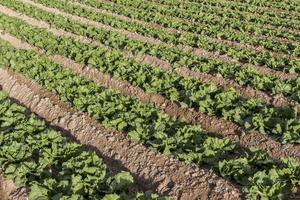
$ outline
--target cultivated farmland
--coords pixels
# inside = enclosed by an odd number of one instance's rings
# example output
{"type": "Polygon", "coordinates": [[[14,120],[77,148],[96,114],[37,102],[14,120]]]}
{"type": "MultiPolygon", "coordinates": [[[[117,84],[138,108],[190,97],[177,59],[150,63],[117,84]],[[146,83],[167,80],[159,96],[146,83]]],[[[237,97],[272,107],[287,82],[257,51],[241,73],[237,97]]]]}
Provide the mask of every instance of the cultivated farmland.
{"type": "Polygon", "coordinates": [[[0,199],[33,200],[83,200],[87,199],[122,200],[215,199],[236,200],[240,199],[261,200],[300,199],[300,0],[295,0],[0,0],[0,199]]]}

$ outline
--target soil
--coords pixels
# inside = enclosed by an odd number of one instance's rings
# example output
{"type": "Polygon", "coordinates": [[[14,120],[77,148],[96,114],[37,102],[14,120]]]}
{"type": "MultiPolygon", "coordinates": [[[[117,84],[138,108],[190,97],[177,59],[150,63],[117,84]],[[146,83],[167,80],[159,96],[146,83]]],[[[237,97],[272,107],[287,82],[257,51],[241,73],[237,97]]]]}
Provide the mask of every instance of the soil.
{"type": "Polygon", "coordinates": [[[28,191],[26,187],[20,187],[16,186],[12,180],[8,180],[4,179],[3,173],[0,172],[0,200],[28,200],[28,191]]]}

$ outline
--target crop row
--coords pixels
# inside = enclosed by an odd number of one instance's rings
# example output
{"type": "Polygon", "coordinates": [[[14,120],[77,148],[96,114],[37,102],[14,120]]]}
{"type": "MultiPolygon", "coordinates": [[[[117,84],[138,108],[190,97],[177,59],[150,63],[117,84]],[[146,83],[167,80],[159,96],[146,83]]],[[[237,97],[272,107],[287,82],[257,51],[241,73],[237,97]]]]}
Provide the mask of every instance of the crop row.
{"type": "MultiPolygon", "coordinates": [[[[221,55],[226,54],[244,63],[249,63],[262,66],[266,65],[267,66],[274,69],[279,70],[287,71],[291,73],[300,72],[300,61],[296,59],[292,59],[285,57],[275,57],[270,54],[270,52],[261,52],[259,53],[254,50],[249,49],[245,49],[241,47],[231,47],[222,43],[218,43],[212,42],[210,38],[206,36],[199,37],[194,34],[188,33],[177,33],[167,32],[163,30],[158,28],[154,28],[146,25],[142,25],[136,22],[128,21],[121,20],[109,15],[94,11],[90,9],[83,8],[82,6],[76,5],[66,1],[56,0],[33,0],[36,2],[52,7],[57,8],[66,12],[100,22],[117,28],[121,28],[129,31],[138,33],[142,35],[149,36],[158,39],[171,45],[175,45],[179,44],[202,48],[208,51],[217,52],[221,55]]],[[[114,12],[117,12],[118,7],[114,7],[114,12]]],[[[129,9],[128,12],[133,14],[133,10],[129,9]]],[[[94,7],[97,6],[96,0],[93,4],[94,7]]],[[[195,28],[199,28],[199,26],[191,26],[195,28]]],[[[170,21],[167,23],[171,23],[170,21]]]]}
{"type": "MultiPolygon", "coordinates": [[[[274,9],[274,8],[282,10],[286,12],[293,11],[300,11],[300,8],[296,1],[287,1],[289,0],[283,1],[279,0],[279,1],[258,0],[250,1],[252,2],[242,0],[234,1],[231,0],[227,1],[223,1],[232,4],[233,6],[237,5],[244,6],[248,6],[251,8],[255,6],[256,7],[261,7],[270,9],[274,9]]],[[[197,0],[188,0],[188,2],[195,3],[197,4],[201,2],[197,0]]],[[[170,0],[166,0],[168,1],[170,0]]],[[[212,2],[214,2],[213,0],[212,2]]]]}
{"type": "Polygon", "coordinates": [[[0,153],[0,165],[6,177],[13,179],[19,185],[23,185],[30,188],[29,198],[34,200],[43,199],[72,199],[76,200],[91,199],[125,199],[137,200],[156,199],[164,199],[155,195],[139,193],[135,196],[128,196],[128,189],[133,183],[133,177],[127,172],[121,172],[113,176],[109,174],[106,166],[103,162],[101,158],[94,153],[84,150],[81,145],[75,143],[70,141],[59,132],[50,129],[45,126],[45,122],[40,120],[34,115],[28,115],[25,107],[12,103],[7,97],[6,93],[0,91],[0,142],[1,146],[0,153]]]}
{"type": "Polygon", "coordinates": [[[165,96],[172,101],[180,101],[182,106],[187,106],[199,109],[199,111],[209,115],[215,115],[234,122],[248,130],[256,130],[262,133],[272,134],[282,139],[283,142],[293,142],[300,143],[299,125],[300,121],[296,108],[276,108],[266,105],[255,99],[244,99],[238,92],[233,89],[225,90],[212,84],[204,84],[199,81],[188,78],[181,77],[174,73],[169,73],[163,70],[140,64],[129,58],[124,57],[118,50],[86,44],[64,36],[56,36],[42,29],[26,24],[20,20],[0,14],[0,27],[30,44],[46,50],[48,54],[59,54],[68,57],[77,62],[88,66],[96,68],[102,72],[112,75],[114,78],[128,81],[132,85],[137,86],[149,93],[157,93],[165,96]]]}
{"type": "Polygon", "coordinates": [[[127,134],[130,138],[167,155],[172,155],[179,159],[192,164],[204,165],[243,186],[249,198],[254,199],[265,196],[272,197],[282,197],[291,195],[293,190],[298,187],[300,182],[299,178],[300,166],[295,160],[288,158],[281,161],[274,160],[265,153],[261,151],[253,149],[245,149],[227,139],[221,139],[209,136],[198,126],[191,125],[162,113],[155,108],[152,104],[143,104],[133,97],[126,97],[111,89],[105,89],[97,84],[48,59],[47,55],[41,56],[31,51],[14,49],[7,43],[1,41],[0,58],[1,66],[5,66],[34,80],[35,80],[45,88],[58,94],[61,99],[68,102],[77,109],[87,113],[108,128],[113,128],[121,131],[127,134]]]}
{"type": "MultiPolygon", "coordinates": [[[[195,8],[191,8],[187,10],[181,10],[175,7],[171,7],[161,6],[161,4],[156,3],[152,3],[148,1],[142,0],[134,1],[134,2],[126,0],[110,0],[108,1],[123,5],[141,9],[142,10],[147,10],[151,9],[154,12],[158,12],[164,15],[175,17],[177,17],[188,20],[192,20],[196,22],[207,22],[210,24],[220,23],[220,21],[226,17],[229,23],[243,22],[246,25],[255,25],[260,28],[264,28],[265,25],[272,25],[281,27],[285,27],[293,29],[299,29],[300,27],[299,23],[294,20],[290,20],[285,18],[272,17],[264,16],[257,17],[257,16],[246,13],[231,12],[225,9],[227,8],[223,6],[223,9],[212,9],[212,7],[204,6],[195,8]],[[208,17],[205,20],[204,17],[208,17]]],[[[103,3],[106,1],[104,0],[98,1],[103,3]]]]}
{"type": "Polygon", "coordinates": [[[211,84],[202,84],[201,82],[186,78],[179,77],[173,73],[168,73],[159,69],[137,63],[131,59],[125,58],[122,54],[115,50],[108,50],[105,48],[101,48],[76,41],[69,38],[55,36],[40,29],[28,26],[19,21],[15,21],[7,17],[3,16],[4,21],[2,27],[18,37],[25,40],[31,44],[45,49],[50,53],[56,53],[67,57],[68,56],[77,62],[94,67],[119,79],[125,80],[129,82],[133,85],[138,86],[150,93],[158,93],[163,95],[173,101],[180,101],[183,105],[197,108],[202,112],[211,115],[216,115],[235,122],[240,125],[249,130],[257,130],[263,133],[269,133],[283,136],[284,142],[298,142],[298,118],[297,111],[292,108],[274,108],[263,104],[256,99],[243,99],[235,90],[231,89],[225,91],[221,88],[211,84]],[[23,27],[26,32],[18,31],[18,27],[23,27]]]}
{"type": "MultiPolygon", "coordinates": [[[[74,1],[84,3],[90,6],[97,6],[97,8],[104,9],[124,15],[135,19],[158,23],[164,27],[177,29],[190,32],[186,35],[193,35],[194,32],[201,35],[197,37],[210,36],[208,37],[219,38],[235,41],[244,44],[250,44],[256,46],[262,46],[269,50],[282,52],[294,55],[299,57],[299,50],[295,44],[291,41],[283,43],[269,39],[259,37],[259,35],[265,35],[267,29],[273,32],[274,30],[266,27],[265,25],[251,24],[239,20],[235,20],[227,18],[212,16],[205,12],[201,16],[197,9],[198,21],[196,16],[190,16],[190,20],[181,19],[182,17],[178,18],[181,14],[174,11],[170,8],[161,7],[145,2],[140,3],[137,1],[133,2],[124,0],[113,0],[116,4],[111,2],[99,1],[76,0],[74,1]]],[[[281,33],[287,34],[287,31],[282,30],[281,33]]],[[[182,13],[191,13],[189,10],[182,13]]],[[[223,9],[221,13],[227,13],[223,9]]],[[[274,36],[274,33],[268,36],[274,36]]]]}
{"type": "Polygon", "coordinates": [[[157,45],[131,39],[123,34],[106,30],[102,28],[98,28],[94,26],[89,26],[59,15],[50,13],[30,5],[17,1],[12,5],[9,0],[3,0],[0,4],[7,6],[7,7],[34,18],[45,21],[52,25],[78,35],[82,35],[100,42],[101,43],[121,51],[129,51],[135,55],[145,54],[157,57],[166,61],[173,65],[175,67],[187,67],[192,70],[213,74],[219,74],[228,79],[232,79],[242,86],[247,86],[249,85],[258,90],[261,90],[271,95],[282,94],[296,101],[300,102],[299,85],[299,79],[282,81],[272,75],[265,74],[261,74],[255,70],[242,68],[241,66],[233,64],[227,64],[208,58],[198,57],[189,53],[185,53],[174,47],[168,47],[161,45],[157,45]]]}
{"type": "Polygon", "coordinates": [[[284,18],[288,20],[300,20],[300,16],[295,15],[291,15],[291,12],[276,12],[276,10],[254,5],[249,4],[245,4],[237,2],[219,1],[202,1],[197,3],[193,3],[186,1],[183,2],[179,0],[151,0],[147,2],[158,3],[162,5],[168,6],[172,8],[176,7],[181,10],[197,11],[198,8],[201,12],[205,8],[209,12],[218,14],[220,17],[223,14],[218,12],[223,9],[230,17],[238,18],[240,15],[241,19],[246,14],[252,17],[253,16],[262,17],[266,19],[273,19],[275,20],[280,18],[284,18]]]}

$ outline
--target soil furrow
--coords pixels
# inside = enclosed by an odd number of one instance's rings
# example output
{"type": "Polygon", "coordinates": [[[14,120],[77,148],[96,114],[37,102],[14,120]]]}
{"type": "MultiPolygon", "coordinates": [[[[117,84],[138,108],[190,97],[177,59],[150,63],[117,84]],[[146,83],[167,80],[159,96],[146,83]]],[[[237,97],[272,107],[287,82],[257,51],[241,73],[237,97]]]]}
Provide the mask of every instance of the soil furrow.
{"type": "MultiPolygon", "coordinates": [[[[232,87],[239,91],[243,97],[248,98],[257,98],[261,99],[264,103],[269,104],[275,107],[297,106],[299,113],[300,111],[300,104],[282,95],[279,95],[272,97],[265,93],[261,91],[255,89],[251,87],[243,87],[238,84],[232,80],[226,80],[220,76],[214,76],[209,74],[198,72],[193,71],[183,67],[179,68],[173,68],[170,63],[149,55],[137,56],[134,55],[129,52],[122,52],[124,56],[134,59],[143,64],[148,64],[154,67],[158,67],[165,70],[170,72],[175,71],[179,76],[186,77],[191,77],[204,83],[213,83],[226,89],[232,87]]],[[[79,41],[99,46],[109,48],[102,44],[89,38],[82,36],[73,34],[65,31],[61,29],[57,29],[51,26],[47,23],[21,14],[6,8],[0,5],[0,11],[23,20],[35,26],[46,29],[50,32],[56,35],[60,36],[64,35],[69,36],[79,41]]],[[[79,19],[75,19],[76,21],[79,19]]]]}
{"type": "Polygon", "coordinates": [[[12,180],[7,180],[5,179],[3,174],[0,171],[0,199],[3,200],[28,200],[28,192],[26,188],[24,187],[20,187],[16,186],[12,180]]]}
{"type": "Polygon", "coordinates": [[[43,89],[35,82],[13,72],[1,69],[0,72],[0,83],[5,91],[9,92],[10,97],[17,100],[39,116],[43,118],[52,125],[69,132],[74,138],[82,144],[95,147],[111,162],[106,162],[109,167],[129,170],[135,177],[139,185],[143,186],[144,190],[148,190],[163,194],[171,195],[175,199],[192,199],[198,197],[202,199],[240,199],[240,192],[228,182],[204,169],[195,168],[191,168],[176,160],[168,158],[158,153],[156,154],[143,146],[129,141],[124,134],[110,129],[105,129],[98,123],[81,112],[77,112],[68,105],[60,101],[56,95],[43,89]]]}
{"type": "MultiPolygon", "coordinates": [[[[248,148],[252,147],[256,147],[269,153],[273,157],[277,159],[290,156],[300,161],[300,145],[294,145],[288,144],[284,145],[276,141],[270,137],[256,132],[247,133],[237,125],[231,122],[214,117],[207,116],[192,109],[188,109],[182,108],[179,104],[171,102],[162,96],[157,94],[151,94],[145,93],[142,89],[135,87],[124,81],[116,80],[107,75],[101,73],[95,69],[86,67],[83,65],[76,63],[69,59],[58,55],[50,57],[55,61],[74,71],[83,75],[106,87],[112,88],[118,90],[124,95],[137,97],[143,103],[153,102],[156,106],[169,115],[174,116],[178,118],[187,120],[189,123],[201,125],[204,129],[208,131],[210,135],[222,137],[226,137],[236,142],[240,142],[241,146],[248,148]]],[[[7,37],[2,34],[1,38],[11,42],[16,48],[28,48],[28,45],[21,45],[24,43],[19,40],[7,37]],[[9,40],[13,39],[13,42],[9,40]]],[[[44,51],[35,49],[41,53],[44,51]]]]}
{"type": "MultiPolygon", "coordinates": [[[[48,12],[50,12],[67,17],[73,20],[86,24],[111,31],[120,33],[124,34],[128,37],[135,40],[145,42],[145,41],[156,45],[162,45],[168,47],[174,47],[186,52],[189,52],[197,56],[204,57],[213,58],[229,64],[239,64],[243,68],[252,68],[263,74],[272,74],[276,75],[279,79],[283,80],[290,79],[294,79],[299,76],[296,74],[290,74],[280,71],[273,70],[273,69],[261,66],[257,66],[250,64],[245,64],[223,55],[221,56],[216,53],[208,52],[202,49],[189,47],[190,46],[180,45],[175,46],[170,44],[167,44],[157,39],[140,35],[141,34],[131,32],[121,29],[117,29],[107,25],[81,17],[72,15],[59,10],[54,8],[47,7],[43,5],[33,2],[30,0],[20,0],[23,2],[35,6],[48,12]]],[[[91,9],[96,11],[99,9],[88,7],[91,9]]]]}

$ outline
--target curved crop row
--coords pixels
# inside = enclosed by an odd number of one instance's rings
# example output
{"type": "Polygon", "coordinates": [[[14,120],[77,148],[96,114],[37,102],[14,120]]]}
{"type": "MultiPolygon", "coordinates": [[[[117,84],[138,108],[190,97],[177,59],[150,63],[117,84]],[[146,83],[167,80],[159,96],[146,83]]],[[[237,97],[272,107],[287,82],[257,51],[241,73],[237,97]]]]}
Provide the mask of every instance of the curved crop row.
{"type": "MultiPolygon", "coordinates": [[[[142,10],[146,10],[150,9],[154,12],[158,12],[161,14],[178,18],[178,17],[182,19],[191,20],[191,19],[195,22],[205,22],[209,24],[224,23],[225,22],[224,17],[229,23],[233,23],[242,22],[246,25],[256,25],[257,28],[265,28],[264,26],[272,25],[276,27],[285,27],[298,30],[300,29],[300,25],[298,21],[283,18],[264,16],[263,15],[258,17],[257,16],[246,13],[231,12],[224,6],[222,10],[220,9],[214,9],[211,7],[203,6],[196,9],[191,8],[187,10],[182,10],[175,7],[171,7],[161,6],[161,4],[153,3],[143,0],[134,1],[134,2],[126,0],[110,0],[108,1],[123,5],[141,9],[142,10]]],[[[98,2],[106,3],[104,2],[107,0],[103,0],[98,2]]]]}
{"type": "Polygon", "coordinates": [[[107,200],[111,199],[128,200],[164,199],[155,195],[139,193],[134,196],[129,195],[128,189],[133,183],[133,177],[127,172],[122,172],[113,176],[109,174],[107,168],[102,159],[92,152],[85,151],[82,146],[70,141],[59,132],[53,130],[46,127],[44,122],[40,120],[34,115],[28,115],[24,107],[11,102],[7,97],[6,93],[0,91],[0,142],[1,146],[0,151],[0,166],[7,178],[11,178],[19,185],[23,185],[30,188],[29,198],[33,200],[48,199],[72,199],[76,200],[91,199],[102,199],[107,200]]]}
{"type": "MultiPolygon", "coordinates": [[[[281,1],[283,0],[275,1],[262,0],[246,1],[242,0],[234,1],[230,0],[226,2],[233,4],[234,5],[239,4],[244,6],[247,5],[252,7],[252,6],[268,8],[269,9],[275,8],[280,9],[286,12],[293,11],[300,11],[300,7],[297,3],[297,1],[281,1]]],[[[200,2],[197,0],[186,0],[189,2],[198,4],[200,2]]]]}
{"type": "Polygon", "coordinates": [[[256,6],[249,4],[245,4],[237,2],[230,2],[222,0],[216,1],[203,1],[196,3],[186,1],[174,0],[150,0],[150,2],[157,3],[163,5],[172,7],[176,7],[182,10],[187,10],[197,12],[198,8],[201,12],[205,8],[208,12],[215,13],[222,16],[222,13],[219,13],[222,9],[229,13],[228,14],[229,16],[236,17],[246,15],[266,18],[267,19],[274,19],[274,20],[282,18],[289,20],[296,20],[294,21],[300,20],[300,16],[294,15],[295,13],[287,12],[286,13],[282,11],[276,12],[276,10],[258,6],[256,6]]]}
{"type": "MultiPolygon", "coordinates": [[[[193,35],[192,33],[201,34],[196,37],[201,37],[208,36],[214,38],[220,38],[237,42],[244,44],[250,44],[256,46],[261,46],[269,50],[277,52],[282,52],[296,56],[299,56],[299,47],[291,41],[284,43],[265,38],[263,39],[258,36],[263,35],[267,31],[263,29],[270,29],[264,25],[248,24],[245,21],[231,20],[227,17],[221,17],[211,16],[204,11],[203,15],[199,15],[199,19],[197,22],[197,17],[191,17],[192,20],[181,19],[181,14],[179,13],[172,17],[170,13],[177,13],[171,9],[162,7],[161,7],[147,3],[139,3],[137,2],[134,4],[130,1],[113,0],[114,3],[110,2],[103,2],[95,0],[94,1],[80,0],[75,0],[75,2],[83,3],[93,7],[94,5],[98,8],[108,10],[132,18],[149,22],[155,22],[167,28],[172,28],[190,32],[185,35],[193,35]],[[245,31],[243,27],[247,27],[245,31]]],[[[282,33],[289,33],[282,30],[282,33]]],[[[223,9],[221,13],[226,13],[223,9]]],[[[272,36],[277,35],[272,32],[272,36]]],[[[186,11],[182,13],[191,13],[186,11]]]]}
{"type": "Polygon", "coordinates": [[[265,92],[272,95],[282,94],[296,101],[300,102],[299,85],[299,81],[298,79],[282,81],[272,75],[262,74],[253,69],[246,69],[234,64],[226,64],[213,59],[197,57],[189,53],[185,53],[173,47],[167,47],[134,40],[129,38],[123,34],[110,31],[92,26],[85,25],[75,21],[59,15],[56,15],[30,5],[27,5],[17,1],[13,4],[11,4],[10,0],[3,0],[0,4],[4,5],[19,12],[40,20],[46,21],[52,25],[78,35],[82,35],[100,42],[113,48],[123,51],[129,51],[135,55],[146,54],[157,57],[170,63],[175,67],[187,67],[192,70],[213,74],[219,74],[228,79],[232,79],[242,86],[247,86],[249,85],[254,88],[265,92]]]}
{"type": "Polygon", "coordinates": [[[57,93],[63,99],[69,102],[78,109],[88,113],[102,123],[107,127],[111,127],[127,133],[131,139],[138,140],[148,146],[168,155],[171,154],[182,160],[191,163],[205,165],[219,173],[223,176],[232,178],[232,180],[241,185],[245,186],[245,190],[250,198],[256,199],[265,195],[269,195],[269,197],[284,196],[289,196],[294,187],[299,186],[299,164],[295,161],[289,158],[282,161],[276,161],[263,152],[252,149],[245,149],[231,142],[227,139],[218,139],[207,136],[199,126],[193,126],[177,120],[157,111],[151,104],[141,104],[136,99],[122,96],[118,93],[109,89],[105,90],[96,84],[77,75],[57,64],[52,62],[45,57],[38,56],[34,52],[12,49],[3,43],[3,50],[6,57],[5,61],[10,63],[9,67],[14,70],[36,80],[46,88],[57,93]],[[267,180],[262,183],[261,180],[267,180]]]}
{"type": "Polygon", "coordinates": [[[272,159],[264,152],[253,149],[245,149],[227,139],[220,139],[207,136],[201,127],[190,125],[160,112],[151,104],[142,104],[133,97],[126,97],[111,89],[105,89],[98,85],[49,60],[46,56],[40,56],[31,51],[13,49],[8,43],[0,42],[1,47],[0,51],[1,57],[0,65],[8,67],[13,70],[39,82],[44,87],[58,94],[62,100],[66,101],[79,110],[86,112],[107,127],[115,128],[128,134],[131,139],[139,141],[149,147],[157,150],[167,155],[173,155],[181,160],[198,165],[205,165],[219,173],[224,177],[228,177],[245,188],[249,199],[254,199],[267,196],[271,198],[289,196],[293,193],[294,188],[299,186],[300,165],[294,160],[290,158],[279,161],[272,159]]]}
{"type": "MultiPolygon", "coordinates": [[[[258,53],[254,50],[246,49],[239,47],[230,47],[221,43],[217,44],[213,42],[211,42],[209,37],[198,37],[193,34],[185,33],[175,33],[167,32],[163,30],[143,25],[133,22],[124,21],[108,15],[78,6],[65,1],[57,0],[33,0],[36,2],[52,7],[57,8],[66,12],[93,20],[119,28],[125,29],[132,32],[136,32],[141,34],[147,36],[153,37],[159,39],[172,45],[180,44],[187,45],[194,47],[198,47],[204,49],[208,51],[217,52],[222,55],[226,54],[244,63],[251,63],[257,65],[263,66],[265,65],[276,70],[280,70],[287,71],[291,73],[300,72],[300,60],[292,60],[288,58],[284,57],[274,57],[268,52],[264,52],[258,53]]],[[[192,26],[196,28],[199,28],[199,26],[192,26]]],[[[127,12],[132,13],[131,9],[127,12]]],[[[98,4],[93,4],[94,7],[98,4]]]]}
{"type": "Polygon", "coordinates": [[[0,27],[10,33],[34,46],[45,49],[48,54],[59,54],[70,58],[75,61],[91,67],[94,67],[103,72],[109,74],[118,79],[125,80],[135,86],[137,86],[149,93],[157,93],[165,96],[172,101],[180,101],[182,106],[187,106],[199,109],[199,111],[209,115],[215,115],[234,122],[248,130],[256,130],[262,133],[275,135],[280,138],[283,142],[300,143],[300,136],[299,132],[300,126],[300,122],[296,107],[294,108],[276,108],[266,105],[255,99],[243,99],[238,92],[233,89],[225,90],[212,84],[204,84],[193,79],[180,77],[174,73],[169,73],[159,69],[137,63],[132,59],[124,57],[119,51],[102,47],[95,46],[77,41],[68,37],[60,36],[56,36],[40,28],[36,28],[17,19],[0,14],[0,27]]]}

